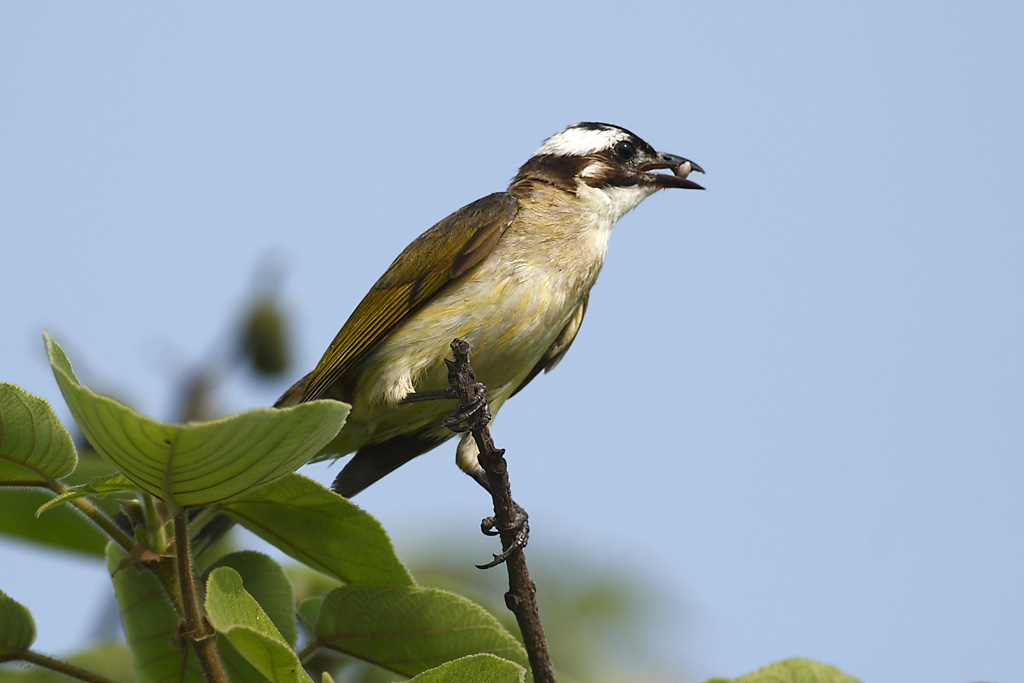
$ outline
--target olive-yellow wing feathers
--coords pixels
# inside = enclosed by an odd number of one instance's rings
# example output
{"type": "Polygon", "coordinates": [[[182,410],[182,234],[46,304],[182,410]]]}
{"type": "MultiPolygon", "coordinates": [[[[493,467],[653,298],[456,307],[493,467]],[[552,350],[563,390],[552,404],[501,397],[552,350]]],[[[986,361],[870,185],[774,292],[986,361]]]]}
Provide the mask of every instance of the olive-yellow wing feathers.
{"type": "Polygon", "coordinates": [[[518,211],[518,199],[507,193],[494,193],[463,207],[428,230],[409,245],[395,260],[360,303],[338,333],[316,367],[308,377],[301,395],[301,402],[323,398],[330,387],[345,377],[358,361],[378,345],[397,325],[431,298],[443,287],[483,260],[492,250],[518,211]]]}

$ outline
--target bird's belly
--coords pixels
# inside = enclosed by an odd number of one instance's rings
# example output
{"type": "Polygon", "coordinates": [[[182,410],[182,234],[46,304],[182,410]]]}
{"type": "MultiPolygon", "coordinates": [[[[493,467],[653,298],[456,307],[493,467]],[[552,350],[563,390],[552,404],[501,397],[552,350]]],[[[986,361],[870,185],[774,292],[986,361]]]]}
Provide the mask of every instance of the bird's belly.
{"type": "Polygon", "coordinates": [[[450,343],[456,336],[470,341],[472,366],[478,380],[486,384],[493,413],[511,395],[551,345],[577,309],[594,281],[557,269],[540,269],[522,265],[499,272],[494,268],[482,268],[446,288],[395,329],[365,360],[353,393],[353,407],[346,427],[339,436],[349,443],[339,444],[341,453],[352,451],[364,444],[414,432],[430,432],[443,439],[449,433],[440,423],[455,405],[449,400],[401,404],[406,394],[448,388],[447,373],[443,359],[451,356],[450,343]]]}

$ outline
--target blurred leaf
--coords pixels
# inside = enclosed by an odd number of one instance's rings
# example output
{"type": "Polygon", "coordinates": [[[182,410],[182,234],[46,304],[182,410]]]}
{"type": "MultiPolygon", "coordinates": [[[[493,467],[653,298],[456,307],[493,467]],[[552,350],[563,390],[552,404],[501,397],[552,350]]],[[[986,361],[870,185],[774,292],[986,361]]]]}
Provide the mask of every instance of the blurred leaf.
{"type": "MultiPolygon", "coordinates": [[[[667,621],[685,618],[688,607],[642,568],[606,557],[589,556],[587,549],[566,547],[555,555],[536,548],[530,556],[531,574],[539,589],[543,622],[553,661],[557,664],[559,681],[673,681],[687,678],[674,663],[666,661],[653,643],[667,621]]],[[[418,553],[403,554],[419,585],[452,590],[488,608],[507,629],[518,634],[514,619],[502,600],[507,584],[505,573],[481,572],[472,567],[479,554],[459,539],[435,539],[418,553]]]]}
{"type": "MultiPolygon", "coordinates": [[[[129,683],[135,680],[132,668],[129,650],[122,642],[104,642],[61,659],[115,681],[129,683]]],[[[38,667],[33,667],[20,671],[0,669],[0,683],[67,683],[70,679],[62,673],[38,667]]]]}
{"type": "Polygon", "coordinates": [[[283,568],[269,556],[255,551],[239,551],[221,557],[206,572],[207,579],[216,568],[229,567],[235,570],[241,577],[245,591],[256,600],[288,644],[294,648],[297,638],[296,607],[292,586],[283,568]]]}
{"type": "Polygon", "coordinates": [[[413,585],[413,580],[396,555],[387,534],[377,520],[350,502],[308,478],[293,473],[273,483],[222,503],[222,509],[240,524],[298,561],[347,583],[382,585],[413,585]]]}
{"type": "Polygon", "coordinates": [[[0,662],[12,659],[16,659],[18,655],[28,650],[34,641],[36,636],[34,621],[28,609],[0,591],[0,662]]]}
{"type": "Polygon", "coordinates": [[[284,312],[274,298],[266,296],[253,303],[247,314],[241,338],[241,353],[249,359],[257,373],[270,376],[276,375],[284,371],[288,364],[288,343],[284,312]]]}
{"type": "Polygon", "coordinates": [[[181,648],[175,639],[179,619],[155,575],[150,571],[136,567],[116,570],[124,554],[112,541],[106,548],[107,569],[111,573],[115,595],[120,609],[124,629],[138,683],[177,681],[181,683],[204,683],[205,679],[200,665],[192,647],[181,648]]]}
{"type": "Polygon", "coordinates": [[[258,408],[218,420],[198,423],[168,424],[155,421],[108,397],[98,395],[79,383],[63,350],[46,334],[45,342],[54,374],[75,419],[95,448],[121,472],[146,492],[164,501],[170,508],[200,506],[233,497],[286,475],[313,457],[340,430],[349,407],[337,401],[315,401],[284,409],[258,408]]]}
{"type": "Polygon", "coordinates": [[[55,496],[38,508],[35,514],[37,518],[44,512],[72,499],[88,496],[102,497],[112,493],[125,492],[135,493],[139,489],[121,474],[110,474],[96,478],[88,483],[74,486],[61,495],[55,496]]]}
{"type": "Polygon", "coordinates": [[[489,654],[480,654],[461,658],[428,670],[410,679],[410,683],[460,683],[466,681],[473,681],[473,683],[524,683],[526,679],[526,671],[522,666],[489,654]]]}
{"type": "Polygon", "coordinates": [[[70,507],[61,506],[41,518],[36,517],[36,511],[53,498],[51,493],[40,490],[18,489],[0,489],[0,532],[7,535],[65,550],[102,557],[108,539],[106,535],[70,507]]]}
{"type": "Polygon", "coordinates": [[[324,596],[314,596],[303,601],[298,607],[297,614],[299,620],[309,633],[313,633],[324,601],[324,596]]]}
{"type": "Polygon", "coordinates": [[[859,683],[858,680],[828,665],[801,658],[792,658],[775,663],[758,670],[735,679],[711,679],[706,683],[859,683]]]}
{"type": "Polygon", "coordinates": [[[288,563],[284,568],[292,584],[297,604],[300,604],[308,598],[316,596],[322,597],[331,590],[340,586],[342,582],[319,571],[298,563],[288,563]]]}
{"type": "Polygon", "coordinates": [[[255,668],[268,679],[273,681],[304,682],[313,683],[311,679],[301,666],[297,656],[259,604],[244,588],[241,576],[231,567],[219,567],[210,573],[207,583],[206,604],[207,616],[219,635],[226,637],[233,647],[255,668]]]}
{"type": "Polygon", "coordinates": [[[43,485],[67,475],[75,469],[77,457],[71,437],[46,401],[30,394],[12,384],[0,383],[0,484],[34,484],[43,485]]]}
{"type": "Polygon", "coordinates": [[[223,413],[217,410],[214,397],[219,377],[216,372],[208,369],[200,368],[184,374],[178,394],[179,408],[173,413],[178,421],[189,422],[213,419],[220,417],[223,413]]]}
{"type": "MultiPolygon", "coordinates": [[[[83,516],[68,506],[62,506],[37,519],[35,512],[54,496],[51,492],[38,489],[16,488],[0,488],[0,533],[63,550],[88,554],[99,558],[103,558],[108,537],[83,516]]],[[[110,465],[89,448],[80,452],[77,468],[62,481],[66,484],[77,484],[111,473],[110,465]]],[[[109,515],[115,514],[120,506],[114,498],[99,500],[99,507],[109,515]]]]}
{"type": "Polygon", "coordinates": [[[471,654],[492,653],[527,667],[527,655],[520,643],[483,608],[457,595],[440,590],[411,587],[346,586],[331,591],[324,600],[315,629],[315,637],[325,647],[351,655],[403,675],[412,676],[439,665],[471,654]]]}

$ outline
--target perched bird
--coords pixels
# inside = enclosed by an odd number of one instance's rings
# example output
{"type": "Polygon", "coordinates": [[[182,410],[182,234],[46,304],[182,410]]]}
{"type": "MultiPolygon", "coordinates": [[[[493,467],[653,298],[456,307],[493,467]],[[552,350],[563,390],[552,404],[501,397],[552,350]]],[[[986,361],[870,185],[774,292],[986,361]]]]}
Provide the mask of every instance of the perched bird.
{"type": "MultiPolygon", "coordinates": [[[[394,261],[351,314],[313,371],[294,384],[275,404],[280,407],[323,398],[340,400],[352,405],[347,424],[321,454],[320,460],[355,452],[331,486],[339,494],[350,497],[408,461],[454,436],[442,422],[453,406],[453,401],[402,402],[409,395],[448,387],[444,358],[454,337],[470,342],[476,379],[486,385],[492,414],[542,371],[549,371],[562,359],[580,329],[590,293],[604,261],[610,233],[617,220],[661,188],[704,189],[687,177],[692,171],[704,172],[697,164],[679,156],[658,152],[634,133],[614,125],[587,122],[573,125],[548,138],[513,178],[507,190],[489,195],[456,211],[418,237],[394,261]]],[[[472,436],[463,434],[456,453],[458,466],[487,488],[472,436]]]]}

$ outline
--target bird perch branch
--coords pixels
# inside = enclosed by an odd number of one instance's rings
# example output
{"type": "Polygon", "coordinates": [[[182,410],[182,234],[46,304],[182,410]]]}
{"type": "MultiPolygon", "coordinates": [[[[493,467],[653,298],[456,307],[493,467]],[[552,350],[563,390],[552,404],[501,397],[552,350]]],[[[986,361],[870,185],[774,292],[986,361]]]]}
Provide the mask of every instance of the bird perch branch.
{"type": "Polygon", "coordinates": [[[496,528],[502,543],[502,554],[494,557],[496,561],[483,566],[488,567],[504,561],[509,575],[509,590],[505,595],[506,606],[515,615],[523,636],[534,678],[537,683],[555,683],[554,674],[536,602],[536,586],[530,578],[523,547],[528,529],[525,512],[513,502],[504,451],[495,447],[488,426],[490,415],[486,400],[486,388],[477,383],[469,362],[469,342],[456,338],[451,344],[454,360],[446,361],[449,371],[449,383],[460,404],[454,413],[473,435],[479,450],[479,461],[487,476],[495,514],[493,519],[484,520],[484,526],[496,528]]]}

